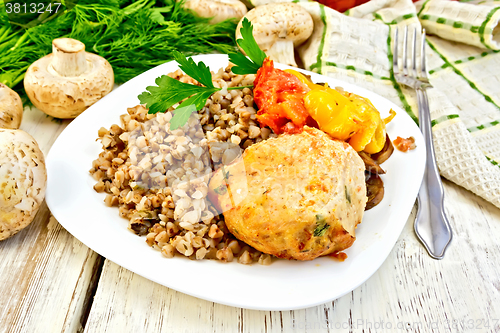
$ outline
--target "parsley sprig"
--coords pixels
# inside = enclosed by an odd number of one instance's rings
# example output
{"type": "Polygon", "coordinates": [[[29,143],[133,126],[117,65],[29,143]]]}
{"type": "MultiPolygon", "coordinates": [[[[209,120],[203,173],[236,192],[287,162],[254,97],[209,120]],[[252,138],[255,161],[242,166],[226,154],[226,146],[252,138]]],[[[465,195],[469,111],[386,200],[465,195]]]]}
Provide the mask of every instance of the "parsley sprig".
{"type": "MultiPolygon", "coordinates": [[[[182,100],[188,98],[178,106],[179,109],[192,104],[199,110],[204,107],[208,98],[217,91],[222,89],[214,87],[210,70],[202,61],[196,64],[192,58],[187,59],[181,52],[173,51],[173,57],[179,64],[180,69],[203,85],[199,86],[181,82],[166,75],[161,76],[155,80],[156,86],[148,86],[145,92],[141,93],[138,97],[141,103],[146,105],[150,113],[164,112],[182,100]]],[[[184,109],[185,113],[190,109],[184,109]]],[[[177,112],[180,118],[181,112],[177,112]]],[[[183,114],[183,119],[186,118],[183,114]]]]}
{"type": "MultiPolygon", "coordinates": [[[[184,83],[174,79],[166,75],[162,75],[155,80],[156,86],[148,86],[145,92],[141,93],[138,97],[141,103],[146,105],[150,113],[165,112],[171,107],[180,102],[170,122],[170,129],[173,130],[183,126],[188,120],[190,115],[194,112],[203,108],[212,94],[223,89],[214,86],[212,80],[212,75],[209,68],[202,62],[196,63],[192,58],[188,58],[180,52],[174,51],[172,56],[178,64],[180,69],[189,76],[199,82],[202,86],[184,83]]],[[[229,54],[229,61],[236,65],[232,68],[233,73],[242,75],[247,74],[255,74],[262,65],[266,55],[258,46],[252,34],[253,27],[250,21],[245,18],[242,23],[242,27],[240,31],[243,38],[236,41],[241,48],[248,56],[248,58],[241,53],[233,53],[229,54]]],[[[249,86],[241,86],[226,88],[229,90],[245,88],[249,86]]]]}
{"type": "MultiPolygon", "coordinates": [[[[145,89],[148,91],[142,93],[138,97],[141,103],[146,105],[150,113],[164,112],[180,101],[191,96],[195,97],[199,94],[205,92],[206,87],[202,87],[181,82],[166,75],[163,75],[155,80],[156,86],[149,86],[145,89]]],[[[189,103],[198,106],[194,102],[189,103]]],[[[214,91],[210,93],[216,92],[214,91]]]]}
{"type": "Polygon", "coordinates": [[[253,36],[253,27],[250,21],[245,17],[242,22],[242,27],[240,31],[243,38],[237,40],[237,43],[240,47],[248,56],[248,58],[241,53],[233,53],[229,54],[229,61],[236,65],[232,69],[233,73],[242,75],[247,74],[252,74],[257,73],[258,70],[262,65],[266,55],[258,46],[253,36]]]}
{"type": "Polygon", "coordinates": [[[186,58],[181,52],[174,51],[173,54],[174,59],[179,63],[179,68],[191,77],[207,87],[214,88],[212,80],[212,76],[208,67],[202,62],[196,64],[192,58],[186,58]]]}
{"type": "Polygon", "coordinates": [[[182,126],[187,123],[188,120],[192,113],[197,111],[195,106],[194,104],[190,104],[190,105],[183,107],[179,107],[174,111],[174,115],[170,121],[170,130],[174,130],[182,126]]]}

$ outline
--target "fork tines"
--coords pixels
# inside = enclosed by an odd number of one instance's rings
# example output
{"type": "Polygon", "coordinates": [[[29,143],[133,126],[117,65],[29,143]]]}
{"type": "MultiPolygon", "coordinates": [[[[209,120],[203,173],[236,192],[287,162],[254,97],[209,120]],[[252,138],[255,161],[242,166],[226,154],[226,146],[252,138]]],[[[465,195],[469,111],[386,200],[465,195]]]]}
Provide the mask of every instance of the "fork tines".
{"type": "Polygon", "coordinates": [[[399,27],[396,26],[394,34],[394,43],[393,66],[394,74],[400,74],[400,67],[402,67],[402,74],[417,78],[422,78],[427,79],[427,73],[425,63],[425,29],[422,29],[422,32],[420,40],[420,69],[417,65],[417,40],[419,36],[416,28],[413,29],[413,33],[411,53],[411,57],[409,60],[408,52],[409,54],[408,41],[408,26],[405,25],[403,39],[403,55],[401,58],[402,62],[401,65],[398,57],[399,41],[398,37],[399,33],[399,27]],[[410,66],[408,66],[408,61],[410,61],[410,66]]]}
{"type": "Polygon", "coordinates": [[[426,36],[425,29],[423,29],[422,34],[417,33],[417,28],[414,29],[411,45],[412,43],[411,51],[408,45],[408,26],[405,26],[404,31],[402,56],[400,61],[398,54],[399,44],[398,34],[399,36],[399,29],[396,25],[394,37],[393,58],[393,70],[397,79],[402,79],[401,76],[406,78],[403,83],[416,88],[414,84],[409,84],[408,79],[413,79],[418,80],[424,83],[428,83],[426,70],[425,47],[426,36]],[[420,35],[420,66],[417,66],[417,40],[420,35]],[[410,66],[408,66],[408,61],[410,61],[410,66]],[[400,72],[400,68],[402,68],[402,73],[400,72]]]}

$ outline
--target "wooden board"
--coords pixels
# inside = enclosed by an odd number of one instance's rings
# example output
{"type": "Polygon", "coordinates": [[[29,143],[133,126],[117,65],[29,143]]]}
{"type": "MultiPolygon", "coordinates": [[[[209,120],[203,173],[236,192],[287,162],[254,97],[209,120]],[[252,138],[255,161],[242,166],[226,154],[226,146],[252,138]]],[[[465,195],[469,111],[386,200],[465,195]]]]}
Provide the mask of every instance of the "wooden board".
{"type": "MultiPolygon", "coordinates": [[[[102,261],[100,257],[67,232],[51,215],[44,202],[34,220],[29,226],[14,236],[0,243],[0,283],[2,290],[0,297],[0,332],[77,332],[86,318],[86,309],[90,300],[90,291],[97,280],[102,261]]],[[[57,121],[38,110],[25,109],[22,128],[33,136],[46,156],[53,142],[70,121],[57,121]]]]}
{"type": "MultiPolygon", "coordinates": [[[[180,332],[184,333],[215,332],[411,332],[500,332],[500,236],[500,210],[464,189],[445,181],[445,206],[453,228],[454,239],[443,261],[431,260],[413,233],[414,210],[392,252],[380,269],[365,283],[350,293],[332,302],[312,308],[294,311],[256,311],[230,307],[194,298],[152,282],[103,259],[65,231],[49,213],[44,203],[33,223],[14,237],[0,243],[0,282],[3,287],[0,297],[0,332],[180,332]]],[[[26,110],[22,128],[34,136],[45,154],[60,133],[70,121],[56,121],[37,110],[26,110]]],[[[223,288],[224,282],[221,276],[212,281],[199,281],[215,288],[223,288]]],[[[305,288],[321,288],[321,286],[305,286],[305,288]]]]}
{"type": "MultiPolygon", "coordinates": [[[[385,331],[434,332],[462,332],[469,328],[478,332],[498,332],[500,328],[500,310],[495,304],[500,304],[499,286],[500,248],[492,234],[500,235],[500,211],[488,203],[456,185],[445,181],[446,207],[456,236],[443,261],[438,261],[429,257],[413,233],[414,209],[398,242],[381,268],[364,284],[352,292],[330,303],[304,310],[276,312],[246,310],[221,305],[192,297],[154,283],[106,260],[85,332],[250,332],[381,332],[385,331]]],[[[204,282],[215,288],[223,288],[223,278],[217,277],[213,283],[204,282]]],[[[317,288],[321,286],[304,286],[308,288],[317,288]]]]}

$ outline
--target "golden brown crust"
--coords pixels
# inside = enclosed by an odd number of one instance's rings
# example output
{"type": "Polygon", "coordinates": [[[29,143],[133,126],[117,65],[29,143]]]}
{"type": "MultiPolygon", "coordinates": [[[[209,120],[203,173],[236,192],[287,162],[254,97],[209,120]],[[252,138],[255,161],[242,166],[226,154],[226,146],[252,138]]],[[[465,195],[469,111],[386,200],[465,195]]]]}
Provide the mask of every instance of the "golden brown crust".
{"type": "Polygon", "coordinates": [[[317,257],[340,251],[352,245],[355,238],[354,231],[357,224],[361,222],[366,201],[366,190],[364,184],[364,164],[355,151],[345,142],[333,140],[321,131],[306,127],[303,133],[294,135],[285,135],[253,145],[246,149],[243,155],[243,162],[234,163],[217,172],[209,183],[213,192],[211,197],[216,199],[224,215],[227,227],[236,237],[259,250],[285,259],[311,260],[317,257]]]}

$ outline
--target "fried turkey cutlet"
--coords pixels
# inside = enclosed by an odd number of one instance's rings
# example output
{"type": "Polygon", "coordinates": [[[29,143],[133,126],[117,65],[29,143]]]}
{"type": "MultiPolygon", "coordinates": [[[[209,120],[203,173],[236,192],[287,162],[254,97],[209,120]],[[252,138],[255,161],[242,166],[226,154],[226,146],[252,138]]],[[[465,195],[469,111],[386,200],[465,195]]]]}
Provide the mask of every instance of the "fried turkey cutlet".
{"type": "Polygon", "coordinates": [[[238,159],[218,170],[213,176],[210,182],[210,199],[222,212],[228,229],[234,236],[262,252],[286,259],[311,260],[320,256],[331,255],[342,257],[339,252],[348,248],[354,243],[356,226],[361,222],[366,204],[365,169],[363,161],[352,147],[347,143],[333,139],[320,130],[306,126],[300,134],[285,134],[261,142],[248,147],[238,159]]]}

